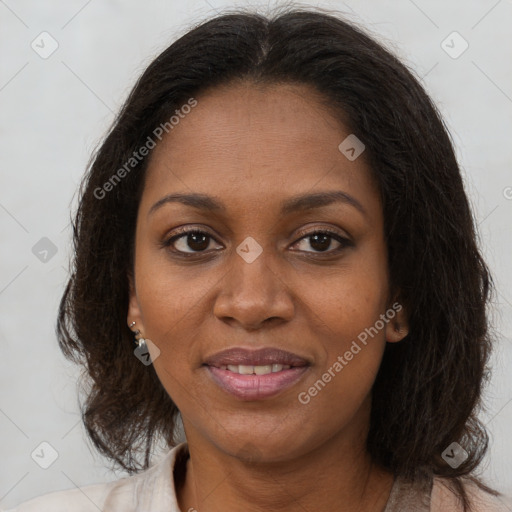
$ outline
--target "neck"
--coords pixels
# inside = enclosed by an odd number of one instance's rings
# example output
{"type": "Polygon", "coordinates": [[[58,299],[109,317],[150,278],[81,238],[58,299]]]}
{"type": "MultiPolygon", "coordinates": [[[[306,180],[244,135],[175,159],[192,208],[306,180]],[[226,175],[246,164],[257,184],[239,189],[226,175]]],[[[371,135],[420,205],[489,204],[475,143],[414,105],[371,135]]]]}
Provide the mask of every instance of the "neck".
{"type": "Polygon", "coordinates": [[[193,510],[216,512],[235,510],[244,510],[248,512],[261,512],[271,510],[278,512],[302,510],[338,510],[344,512],[380,512],[384,510],[393,484],[392,474],[374,464],[365,450],[366,431],[358,425],[351,425],[352,432],[343,431],[319,446],[312,445],[310,450],[287,457],[283,460],[270,462],[250,456],[250,449],[244,457],[230,455],[194,431],[187,433],[190,456],[186,465],[186,474],[176,490],[180,509],[184,511],[193,510]]]}

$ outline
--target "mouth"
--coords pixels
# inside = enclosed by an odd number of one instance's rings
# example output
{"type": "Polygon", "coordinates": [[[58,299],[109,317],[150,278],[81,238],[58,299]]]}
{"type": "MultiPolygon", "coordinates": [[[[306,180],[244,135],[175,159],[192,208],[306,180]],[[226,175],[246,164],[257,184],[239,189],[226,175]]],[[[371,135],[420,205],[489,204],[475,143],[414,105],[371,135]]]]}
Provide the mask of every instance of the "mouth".
{"type": "Polygon", "coordinates": [[[274,371],[281,371],[282,368],[274,370],[266,371],[270,365],[270,367],[277,365],[293,367],[301,367],[309,364],[308,359],[293,353],[281,349],[268,347],[257,349],[250,349],[242,347],[236,347],[224,350],[206,358],[203,364],[214,367],[228,369],[237,373],[242,373],[246,370],[250,375],[257,367],[261,372],[264,366],[266,374],[274,371]],[[237,371],[235,367],[242,367],[242,371],[237,371]],[[247,369],[252,367],[251,372],[247,369]]]}
{"type": "Polygon", "coordinates": [[[233,348],[218,353],[206,359],[204,366],[213,380],[222,390],[235,397],[242,400],[260,400],[273,397],[296,384],[305,374],[309,369],[311,364],[309,360],[296,354],[273,348],[263,348],[258,350],[241,348],[233,348]]]}
{"type": "Polygon", "coordinates": [[[280,364],[258,365],[233,365],[222,365],[218,368],[242,375],[266,375],[271,373],[275,373],[290,369],[292,367],[289,365],[280,364]]]}

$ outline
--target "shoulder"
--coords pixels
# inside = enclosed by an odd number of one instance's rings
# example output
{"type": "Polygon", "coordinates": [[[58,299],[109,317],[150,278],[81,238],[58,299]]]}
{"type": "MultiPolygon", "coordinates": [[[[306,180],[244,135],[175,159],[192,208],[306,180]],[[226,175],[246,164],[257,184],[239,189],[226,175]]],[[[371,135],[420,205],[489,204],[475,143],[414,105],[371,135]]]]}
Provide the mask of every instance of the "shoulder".
{"type": "MultiPolygon", "coordinates": [[[[512,502],[508,497],[501,495],[498,497],[493,496],[482,489],[475,483],[467,478],[462,478],[461,482],[469,498],[472,507],[471,512],[511,512],[512,502]]],[[[433,484],[431,498],[431,507],[430,512],[463,512],[463,508],[460,500],[454,491],[453,485],[449,479],[435,476],[433,480],[433,484]]]]}
{"type": "Polygon", "coordinates": [[[113,492],[126,490],[129,486],[126,481],[133,477],[127,477],[114,482],[104,484],[90,485],[78,488],[53,492],[45,494],[23,502],[16,507],[5,511],[6,512],[63,512],[66,510],[72,510],[76,512],[91,512],[103,509],[103,505],[107,500],[109,496],[113,492]]]}
{"type": "Polygon", "coordinates": [[[72,489],[53,492],[28,500],[4,512],[70,512],[98,512],[98,510],[107,510],[111,512],[135,512],[139,510],[144,510],[173,512],[178,510],[175,496],[172,473],[177,454],[186,448],[186,443],[182,443],[173,448],[155,464],[143,472],[111,482],[102,484],[89,485],[72,489]]]}

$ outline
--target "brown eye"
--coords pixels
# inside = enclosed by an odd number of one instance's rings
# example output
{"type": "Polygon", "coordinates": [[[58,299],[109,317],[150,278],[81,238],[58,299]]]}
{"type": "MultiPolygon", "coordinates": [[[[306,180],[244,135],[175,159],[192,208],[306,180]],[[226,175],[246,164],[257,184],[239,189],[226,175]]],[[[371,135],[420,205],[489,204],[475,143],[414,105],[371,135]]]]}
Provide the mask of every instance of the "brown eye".
{"type": "MultiPolygon", "coordinates": [[[[351,241],[337,233],[329,231],[316,231],[308,234],[300,239],[296,244],[309,240],[309,246],[316,252],[322,253],[323,252],[334,253],[338,252],[346,247],[353,245],[351,241]],[[333,250],[328,250],[334,240],[339,244],[338,247],[333,250]]],[[[304,251],[308,253],[313,251],[304,251]]]]}
{"type": "Polygon", "coordinates": [[[191,254],[203,252],[207,250],[213,237],[206,232],[198,230],[182,230],[179,234],[175,235],[164,242],[163,246],[167,247],[172,246],[174,251],[178,253],[191,254]]]}

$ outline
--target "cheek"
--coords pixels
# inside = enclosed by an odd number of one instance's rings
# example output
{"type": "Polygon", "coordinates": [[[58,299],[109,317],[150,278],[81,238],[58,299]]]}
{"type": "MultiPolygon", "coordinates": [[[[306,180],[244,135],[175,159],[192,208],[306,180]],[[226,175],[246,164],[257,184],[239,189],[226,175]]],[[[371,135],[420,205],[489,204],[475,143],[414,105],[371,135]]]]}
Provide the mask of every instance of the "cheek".
{"type": "MultiPolygon", "coordinates": [[[[211,271],[199,271],[197,267],[184,265],[180,266],[171,262],[164,249],[155,249],[150,247],[148,241],[144,241],[136,259],[137,293],[143,321],[148,335],[161,343],[174,340],[175,334],[183,331],[185,327],[189,327],[189,317],[203,307],[205,296],[218,279],[211,271]]],[[[197,328],[197,323],[192,324],[197,328]]]]}
{"type": "Polygon", "coordinates": [[[142,247],[136,259],[137,296],[144,328],[144,335],[156,345],[160,352],[153,364],[160,380],[173,399],[175,394],[179,393],[180,383],[189,379],[191,355],[201,321],[198,317],[206,289],[211,285],[208,278],[202,279],[193,278],[176,267],[172,268],[168,260],[142,247]]]}
{"type": "Polygon", "coordinates": [[[318,362],[310,376],[298,392],[297,401],[305,410],[308,417],[317,417],[320,421],[319,429],[327,434],[349,423],[368,399],[380,366],[385,346],[385,330],[379,322],[385,306],[380,293],[372,294],[373,287],[362,288],[345,280],[339,284],[338,293],[329,300],[324,300],[324,307],[318,311],[326,328],[319,340],[322,345],[322,349],[318,362]]]}
{"type": "Polygon", "coordinates": [[[315,407],[328,411],[329,403],[340,403],[348,411],[356,411],[370,391],[381,362],[385,346],[385,328],[386,324],[381,315],[385,315],[388,289],[386,270],[376,252],[367,256],[362,255],[350,269],[332,276],[327,287],[316,288],[311,295],[311,304],[316,304],[316,312],[325,327],[322,338],[322,352],[320,364],[309,381],[310,388],[304,390],[308,396],[317,400],[315,407]]]}
{"type": "Polygon", "coordinates": [[[348,340],[356,339],[361,332],[374,325],[386,308],[388,289],[387,271],[379,253],[375,252],[354,254],[349,263],[341,268],[331,272],[320,281],[316,281],[313,277],[304,283],[304,293],[308,290],[308,302],[328,328],[331,333],[339,336],[340,350],[348,340]]]}

